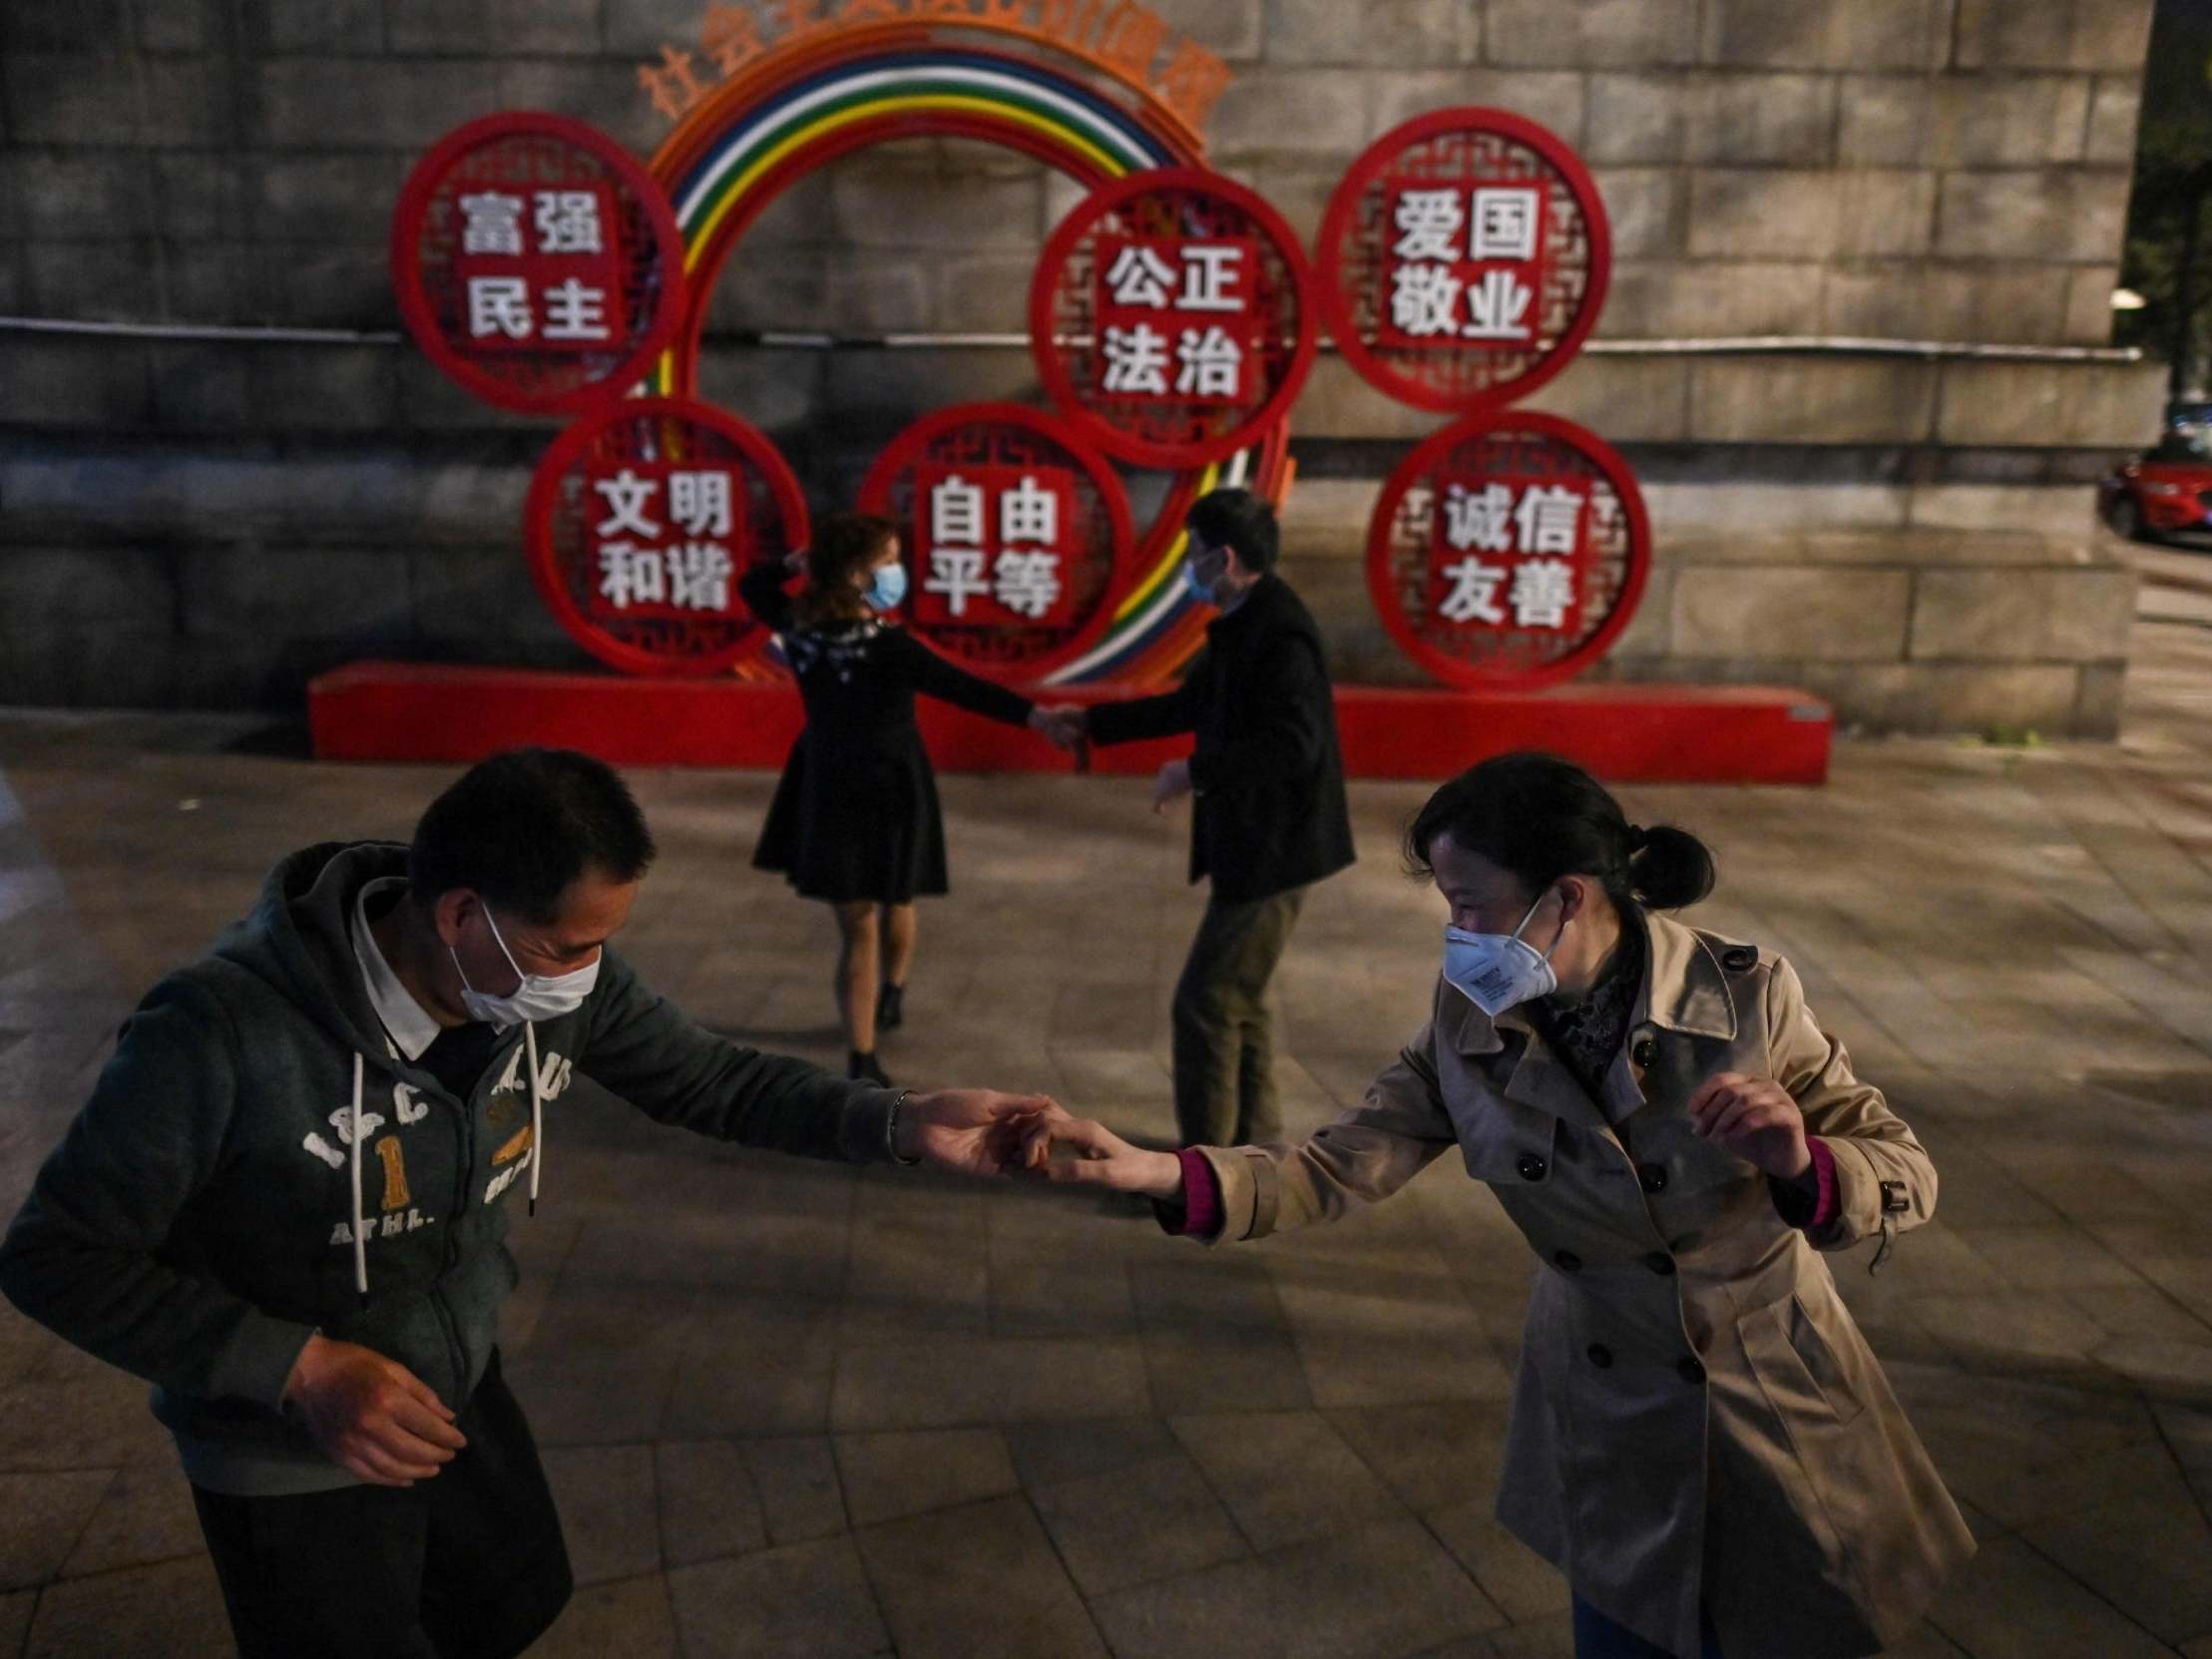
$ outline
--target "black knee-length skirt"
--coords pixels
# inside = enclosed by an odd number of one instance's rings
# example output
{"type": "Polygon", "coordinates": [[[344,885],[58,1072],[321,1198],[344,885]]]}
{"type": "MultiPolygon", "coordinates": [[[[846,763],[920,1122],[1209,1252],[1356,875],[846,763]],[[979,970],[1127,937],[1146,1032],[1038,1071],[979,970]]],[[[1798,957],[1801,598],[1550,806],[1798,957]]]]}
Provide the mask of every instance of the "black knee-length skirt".
{"type": "Polygon", "coordinates": [[[943,821],[932,768],[918,732],[909,732],[907,741],[859,748],[820,744],[809,729],[796,739],[773,798],[752,861],[755,868],[783,873],[800,896],[824,901],[899,904],[949,891],[943,821]]]}

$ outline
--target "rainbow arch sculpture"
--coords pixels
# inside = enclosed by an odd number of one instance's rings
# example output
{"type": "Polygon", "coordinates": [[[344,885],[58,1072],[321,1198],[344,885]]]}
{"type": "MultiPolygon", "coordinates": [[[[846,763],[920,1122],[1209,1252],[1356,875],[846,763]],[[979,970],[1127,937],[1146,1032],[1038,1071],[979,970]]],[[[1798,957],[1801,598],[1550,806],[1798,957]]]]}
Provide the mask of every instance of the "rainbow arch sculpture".
{"type": "MultiPolygon", "coordinates": [[[[748,227],[775,198],[806,174],[870,145],[924,135],[999,144],[1050,165],[1089,189],[1139,170],[1200,164],[1200,145],[1189,129],[1156,106],[1127,109],[1073,72],[985,47],[948,45],[926,30],[892,25],[861,31],[842,29],[819,51],[796,42],[723,82],[684,116],[652,159],[651,170],[669,196],[683,239],[687,291],[681,326],[644,391],[695,396],[700,342],[713,284],[748,227]]],[[[1289,480],[1287,421],[1260,442],[1220,463],[1173,475],[1158,515],[1139,534],[1136,582],[1098,645],[1051,676],[1055,682],[1156,684],[1169,678],[1198,649],[1206,618],[1179,583],[1183,515],[1191,499],[1218,485],[1242,485],[1278,501],[1289,480]]]]}

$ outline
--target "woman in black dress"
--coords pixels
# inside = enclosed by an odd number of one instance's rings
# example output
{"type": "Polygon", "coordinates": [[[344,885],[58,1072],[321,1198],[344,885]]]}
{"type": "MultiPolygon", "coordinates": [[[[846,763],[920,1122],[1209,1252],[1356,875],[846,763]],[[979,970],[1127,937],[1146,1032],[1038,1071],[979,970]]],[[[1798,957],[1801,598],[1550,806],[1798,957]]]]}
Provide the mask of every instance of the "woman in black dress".
{"type": "Polygon", "coordinates": [[[916,897],[944,895],[948,889],[942,817],[932,768],[915,720],[914,695],[925,693],[982,715],[1053,734],[1031,700],[963,670],[897,625],[892,617],[906,594],[897,525],[886,519],[842,512],[824,517],[801,557],[809,585],[793,600],[781,591],[790,570],[776,562],[754,566],[741,581],[741,594],[755,617],[779,632],[807,714],[772,801],[753,860],[755,868],[783,872],[798,894],[830,904],[838,921],[841,947],[834,985],[849,1049],[848,1075],[888,1083],[875,1051],[876,1031],[898,1027],[917,935],[916,897]]]}

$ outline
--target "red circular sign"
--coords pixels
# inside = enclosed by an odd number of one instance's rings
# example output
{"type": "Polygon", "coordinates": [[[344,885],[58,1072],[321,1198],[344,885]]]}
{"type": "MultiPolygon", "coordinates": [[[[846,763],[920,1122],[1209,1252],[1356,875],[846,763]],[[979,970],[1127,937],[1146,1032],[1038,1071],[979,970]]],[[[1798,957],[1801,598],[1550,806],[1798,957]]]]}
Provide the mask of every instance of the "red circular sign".
{"type": "Polygon", "coordinates": [[[1628,624],[1647,581],[1651,532],[1641,494],[1623,457],[1593,434],[1554,415],[1509,410],[1456,423],[1425,440],[1390,477],[1379,496],[1370,528],[1367,569],[1371,598],[1387,629],[1409,655],[1448,683],[1470,688],[1531,688],[1565,680],[1598,659],[1628,624]]]}
{"type": "Polygon", "coordinates": [[[1132,535],[1130,512],[1118,476],[1056,417],[1012,403],[977,403],[935,411],[901,432],[871,469],[860,490],[860,508],[898,521],[910,581],[902,613],[911,630],[971,670],[1007,682],[1033,682],[1087,651],[1106,630],[1127,583],[1132,535]]]}
{"type": "Polygon", "coordinates": [[[392,228],[391,270],[403,317],[423,351],[466,391],[500,407],[531,414],[578,414],[628,391],[672,338],[680,316],[684,249],[673,214],[657,181],[612,138],[580,122],[551,114],[516,112],[483,117],[448,134],[413,170],[401,194],[392,228]]]}
{"type": "Polygon", "coordinates": [[[1182,468],[1221,459],[1254,442],[1286,416],[1312,366],[1318,340],[1311,281],[1297,237],[1280,215],[1256,193],[1201,167],[1135,173],[1096,191],[1058,226],[1042,253],[1031,288],[1031,345],[1047,392],[1077,430],[1109,454],[1136,465],[1182,468]]]}
{"type": "Polygon", "coordinates": [[[702,675],[726,668],[765,644],[769,631],[750,615],[737,592],[738,580],[756,560],[779,560],[808,542],[808,518],[799,485],[772,444],[751,426],[715,408],[680,398],[625,400],[576,422],[558,437],[535,473],[524,512],[527,554],[539,593],[571,635],[605,663],[634,673],[702,675]]]}
{"type": "Polygon", "coordinates": [[[1340,352],[1368,381],[1397,399],[1425,409],[1462,413],[1500,407],[1539,388],[1566,366],[1596,323],[1610,275],[1610,227],[1588,170],[1554,134],[1523,118],[1491,109],[1460,108],[1423,115],[1386,134],[1356,160],[1329,202],[1316,245],[1318,303],[1340,352]]]}

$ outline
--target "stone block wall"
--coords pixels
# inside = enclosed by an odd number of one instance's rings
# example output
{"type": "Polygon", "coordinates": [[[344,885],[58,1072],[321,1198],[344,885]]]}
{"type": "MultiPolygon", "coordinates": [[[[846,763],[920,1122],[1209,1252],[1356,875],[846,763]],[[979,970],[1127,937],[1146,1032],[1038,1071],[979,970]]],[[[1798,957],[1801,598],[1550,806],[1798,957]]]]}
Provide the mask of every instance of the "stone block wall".
{"type": "MultiPolygon", "coordinates": [[[[1159,0],[1168,22],[1224,56],[1238,76],[1211,120],[1212,159],[1263,189],[1306,233],[1351,155],[1382,130],[1419,111],[1457,102],[1494,103],[1548,123],[1591,163],[1618,230],[1619,277],[1601,329],[1610,338],[1831,333],[2029,343],[2103,343],[2126,207],[2149,0],[1159,0]]],[[[388,210],[406,167],[452,125],[495,109],[537,105],[583,117],[647,154],[667,127],[636,85],[638,62],[696,33],[703,0],[12,0],[0,13],[0,309],[52,317],[387,328],[395,321],[383,262],[388,210]]],[[[1031,256],[1075,193],[1031,162],[977,144],[887,145],[806,182],[751,231],[715,301],[719,325],[862,329],[1019,329],[1031,256]]],[[[344,389],[349,366],[333,357],[316,370],[344,389]]]]}
{"type": "MultiPolygon", "coordinates": [[[[1970,524],[1946,525],[1943,493],[1904,488],[1830,494],[1826,527],[1805,530],[1761,522],[1739,488],[1682,485],[1650,491],[1659,554],[1635,620],[1591,678],[1794,685],[1830,699],[1845,730],[1919,732],[2029,728],[2048,736],[2116,736],[2138,579],[2108,536],[2091,523],[2078,492],[1974,490],[1970,524]]],[[[1360,555],[1375,488],[1361,482],[1308,483],[1285,519],[1285,572],[1323,615],[1346,620],[1331,633],[1340,677],[1368,683],[1425,684],[1369,613],[1351,620],[1365,584],[1360,555]]]]}
{"type": "MultiPolygon", "coordinates": [[[[1687,489],[1748,533],[1973,521],[2007,484],[2076,519],[2096,465],[2149,436],[2157,413],[2156,370],[2101,364],[1654,353],[1631,342],[1745,335],[1874,335],[2060,348],[2105,342],[2152,0],[1152,0],[1172,29],[1219,52],[1237,76],[1210,122],[1211,156],[1310,231],[1347,161],[1376,134],[1427,108],[1487,102],[1542,120],[1588,158],[1613,220],[1618,267],[1595,353],[1538,399],[1656,461],[1654,499],[1687,489]],[[1817,461],[1785,477],[1774,455],[1817,461]]],[[[284,705],[316,670],[367,652],[576,665],[527,585],[514,523],[523,477],[555,427],[495,413],[456,392],[408,344],[57,337],[0,328],[0,699],[284,705]]],[[[390,207],[410,164],[453,125],[498,108],[552,108],[595,123],[646,155],[666,131],[635,77],[663,43],[695,38],[706,0],[6,0],[0,7],[0,314],[77,321],[396,330],[384,249],[390,207]]],[[[1038,395],[1020,349],[785,351],[743,347],[742,330],[1019,332],[1034,253],[1078,193],[1030,161],[974,144],[909,141],[851,157],[792,189],[749,232],[713,294],[705,392],[775,435],[823,505],[846,494],[875,447],[918,412],[959,398],[1038,395]]],[[[1390,403],[1325,355],[1296,417],[1312,490],[1345,471],[1377,476],[1437,419],[1390,403]]],[[[1357,665],[1368,607],[1356,591],[1325,618],[1357,665]]],[[[1633,659],[1667,672],[1689,659],[1669,650],[1633,659]]]]}

